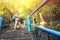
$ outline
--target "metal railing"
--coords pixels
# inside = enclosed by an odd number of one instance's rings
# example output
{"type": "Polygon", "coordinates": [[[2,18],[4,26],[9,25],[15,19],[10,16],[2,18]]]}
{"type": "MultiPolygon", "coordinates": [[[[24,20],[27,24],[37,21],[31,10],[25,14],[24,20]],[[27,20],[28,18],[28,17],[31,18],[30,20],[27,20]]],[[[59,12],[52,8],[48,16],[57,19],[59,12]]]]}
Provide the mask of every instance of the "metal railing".
{"type": "Polygon", "coordinates": [[[3,18],[1,16],[0,18],[0,31],[2,28],[2,22],[3,18]]]}
{"type": "Polygon", "coordinates": [[[50,29],[46,28],[42,28],[41,26],[36,26],[38,25],[31,24],[31,16],[35,13],[42,7],[50,0],[45,0],[36,8],[38,9],[36,9],[31,13],[33,14],[28,15],[28,32],[29,32],[33,31],[31,30],[31,26],[34,26],[40,30],[44,31],[45,32],[53,35],[59,38],[60,38],[60,32],[50,29]]]}
{"type": "Polygon", "coordinates": [[[8,24],[3,24],[3,22],[4,18],[2,17],[0,17],[0,31],[1,31],[3,27],[8,27],[6,26],[10,27],[10,24],[6,23],[8,24]]]}

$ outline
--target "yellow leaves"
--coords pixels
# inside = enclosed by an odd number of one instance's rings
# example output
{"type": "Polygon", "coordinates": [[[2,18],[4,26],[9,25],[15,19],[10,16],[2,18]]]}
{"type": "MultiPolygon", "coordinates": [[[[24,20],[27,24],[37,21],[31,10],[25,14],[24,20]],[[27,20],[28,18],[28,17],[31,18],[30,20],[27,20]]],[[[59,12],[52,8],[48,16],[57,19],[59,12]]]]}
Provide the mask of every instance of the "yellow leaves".
{"type": "Polygon", "coordinates": [[[25,16],[25,17],[35,9],[43,0],[0,0],[3,2],[0,2],[2,6],[3,7],[9,9],[10,12],[13,13],[16,11],[19,11],[20,14],[19,15],[20,17],[25,16]],[[28,12],[29,12],[29,13],[28,14],[28,12]]]}
{"type": "Polygon", "coordinates": [[[0,11],[0,16],[4,14],[4,12],[2,11],[0,11]]]}

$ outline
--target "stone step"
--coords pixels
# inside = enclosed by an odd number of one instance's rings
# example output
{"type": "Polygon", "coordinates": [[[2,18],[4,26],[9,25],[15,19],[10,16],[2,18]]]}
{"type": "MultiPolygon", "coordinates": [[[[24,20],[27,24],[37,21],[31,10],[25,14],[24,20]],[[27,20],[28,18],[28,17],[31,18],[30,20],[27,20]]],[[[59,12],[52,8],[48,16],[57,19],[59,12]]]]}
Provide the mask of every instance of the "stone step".
{"type": "Polygon", "coordinates": [[[17,37],[1,37],[0,39],[4,39],[11,38],[31,38],[29,37],[19,37],[15,36],[17,37]]]}
{"type": "Polygon", "coordinates": [[[1,34],[0,36],[14,36],[12,35],[19,36],[30,36],[30,34],[22,33],[4,33],[6,34],[1,34]]]}
{"type": "Polygon", "coordinates": [[[7,35],[2,35],[1,37],[0,35],[0,39],[4,39],[3,38],[7,39],[7,38],[11,39],[15,38],[13,39],[18,38],[23,39],[24,38],[28,38],[29,40],[30,36],[31,35],[9,35],[5,36],[7,35]]]}
{"type": "Polygon", "coordinates": [[[0,40],[31,40],[31,38],[1,38],[0,40]]]}
{"type": "Polygon", "coordinates": [[[6,31],[0,35],[0,40],[31,40],[30,34],[28,33],[26,29],[18,29],[15,31],[12,29],[10,29],[6,31]]]}
{"type": "MultiPolygon", "coordinates": [[[[17,31],[11,30],[11,32],[22,33],[28,32],[25,30],[15,30],[17,31]]],[[[9,32],[8,30],[7,32],[9,32]]]]}
{"type": "Polygon", "coordinates": [[[27,33],[29,32],[21,31],[14,31],[16,32],[12,31],[8,31],[1,34],[22,34],[27,33]]]}
{"type": "Polygon", "coordinates": [[[0,36],[0,38],[3,37],[30,37],[30,35],[4,35],[0,36]]]}
{"type": "Polygon", "coordinates": [[[26,33],[28,33],[29,32],[23,33],[22,33],[18,32],[20,33],[14,32],[10,33],[4,33],[0,35],[11,35],[15,34],[24,35],[30,35],[26,33]]]}

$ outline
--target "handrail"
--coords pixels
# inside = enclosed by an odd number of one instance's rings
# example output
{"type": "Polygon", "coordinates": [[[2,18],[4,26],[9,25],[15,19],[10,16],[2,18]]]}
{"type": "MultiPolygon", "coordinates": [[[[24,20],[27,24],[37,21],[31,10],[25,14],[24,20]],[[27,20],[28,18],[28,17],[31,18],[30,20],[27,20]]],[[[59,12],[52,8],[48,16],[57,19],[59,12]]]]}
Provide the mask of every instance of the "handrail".
{"type": "Polygon", "coordinates": [[[44,0],[33,12],[29,15],[31,16],[35,13],[42,7],[50,0],[44,0]]]}
{"type": "Polygon", "coordinates": [[[31,26],[34,26],[39,29],[48,33],[58,37],[60,38],[60,32],[53,30],[43,27],[35,25],[36,24],[31,24],[31,26]]]}
{"type": "Polygon", "coordinates": [[[42,7],[50,0],[44,0],[33,12],[29,15],[28,16],[28,31],[30,32],[31,31],[30,22],[30,17],[35,13],[42,7]]]}
{"type": "Polygon", "coordinates": [[[52,30],[53,29],[43,28],[39,26],[34,25],[30,23],[30,17],[35,13],[42,7],[50,0],[44,0],[41,5],[38,6],[37,9],[36,9],[31,13],[33,14],[28,15],[28,32],[31,32],[31,26],[36,26],[34,27],[41,29],[39,30],[43,30],[43,31],[56,36],[60,38],[60,32],[52,30]]]}

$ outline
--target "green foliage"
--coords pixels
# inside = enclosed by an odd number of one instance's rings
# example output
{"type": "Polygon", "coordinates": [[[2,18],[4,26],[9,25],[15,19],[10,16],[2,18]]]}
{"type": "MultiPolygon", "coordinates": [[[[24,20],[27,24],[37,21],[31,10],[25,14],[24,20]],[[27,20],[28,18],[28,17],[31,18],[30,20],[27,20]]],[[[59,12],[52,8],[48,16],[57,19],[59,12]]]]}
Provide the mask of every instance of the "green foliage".
{"type": "Polygon", "coordinates": [[[52,28],[53,29],[59,31],[60,31],[60,21],[54,21],[50,23],[50,25],[52,28]]]}
{"type": "Polygon", "coordinates": [[[33,33],[34,31],[35,33],[35,29],[36,29],[33,25],[31,29],[33,33]]]}

